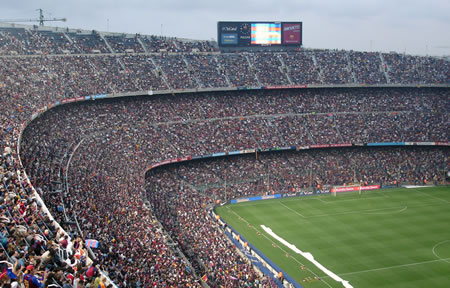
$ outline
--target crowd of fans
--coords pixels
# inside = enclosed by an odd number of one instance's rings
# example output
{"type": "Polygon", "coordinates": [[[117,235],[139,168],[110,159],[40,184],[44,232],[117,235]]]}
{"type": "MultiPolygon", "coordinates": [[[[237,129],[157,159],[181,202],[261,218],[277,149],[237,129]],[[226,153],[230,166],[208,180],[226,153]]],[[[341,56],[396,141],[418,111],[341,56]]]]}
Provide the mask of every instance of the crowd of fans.
{"type": "Polygon", "coordinates": [[[281,54],[282,59],[286,66],[288,64],[288,74],[290,78],[293,83],[299,83],[318,84],[322,83],[318,67],[314,61],[314,53],[307,51],[299,51],[295,53],[290,52],[290,53],[281,54]]]}
{"type": "Polygon", "coordinates": [[[168,159],[226,151],[320,144],[361,143],[380,141],[448,141],[444,107],[448,107],[448,96],[445,89],[356,89],[298,90],[223,92],[115,100],[62,106],[31,123],[25,131],[23,139],[23,163],[34,186],[38,187],[56,219],[69,231],[77,231],[72,223],[77,219],[86,238],[98,239],[106,247],[97,255],[113,280],[121,284],[137,279],[145,286],[162,279],[170,279],[170,284],[194,283],[194,271],[198,277],[206,274],[211,286],[230,285],[236,281],[249,284],[262,281],[246,260],[237,255],[206,213],[205,205],[219,199],[229,199],[263,191],[286,192],[320,184],[341,185],[355,180],[378,184],[390,184],[394,181],[417,184],[426,179],[440,184],[443,180],[441,170],[446,168],[448,152],[446,148],[426,150],[389,149],[379,150],[354,149],[343,153],[339,150],[316,150],[292,155],[270,154],[255,162],[254,155],[241,158],[225,158],[227,169],[217,168],[214,163],[178,169],[175,176],[168,174],[149,178],[146,193],[142,181],[144,171],[149,165],[168,159]],[[154,222],[157,218],[189,262],[179,255],[154,222]],[[69,189],[62,198],[51,183],[68,181],[69,189]],[[141,240],[152,239],[152,254],[145,251],[150,244],[141,240]],[[158,276],[146,276],[146,272],[154,270],[158,267],[158,276]],[[154,255],[165,255],[155,263],[154,255]],[[183,181],[171,183],[173,177],[183,181]],[[171,279],[173,273],[182,277],[171,279]],[[73,157],[68,164],[71,152],[73,157]]]}
{"type": "Polygon", "coordinates": [[[325,83],[337,84],[358,83],[354,78],[351,72],[351,68],[350,63],[348,57],[348,53],[345,51],[318,51],[316,58],[320,67],[325,67],[327,68],[322,70],[322,75],[325,83]]]}
{"type": "Polygon", "coordinates": [[[353,72],[358,83],[377,84],[385,84],[387,81],[385,74],[385,68],[386,66],[382,64],[380,54],[376,53],[367,53],[354,51],[350,51],[349,56],[352,72],[353,72]]]}
{"type": "Polygon", "coordinates": [[[223,69],[219,69],[217,62],[217,58],[211,55],[200,55],[186,55],[186,58],[190,66],[190,70],[193,75],[201,82],[202,88],[225,87],[229,86],[226,80],[223,69]]]}
{"type": "Polygon", "coordinates": [[[0,281],[1,287],[112,287],[106,284],[106,278],[100,275],[98,263],[87,258],[88,252],[83,239],[65,233],[51,215],[42,210],[42,202],[34,193],[31,185],[26,180],[25,176],[13,154],[11,147],[7,146],[0,158],[0,173],[1,177],[0,192],[0,281]]]}
{"type": "MultiPolygon", "coordinates": [[[[201,277],[205,275],[210,286],[275,285],[255,271],[246,259],[240,256],[205,212],[205,205],[216,199],[231,198],[254,193],[262,187],[281,192],[293,187],[304,187],[308,181],[342,183],[350,180],[348,167],[353,167],[336,152],[312,151],[305,158],[280,155],[264,156],[259,164],[251,164],[243,158],[223,159],[232,166],[225,172],[212,165],[210,171],[198,166],[179,175],[164,171],[154,176],[160,186],[156,195],[151,176],[146,193],[143,173],[150,164],[173,158],[245,149],[264,149],[281,146],[392,141],[448,141],[448,91],[444,88],[400,89],[344,89],[248,91],[156,96],[131,100],[112,100],[59,107],[30,124],[22,139],[21,156],[25,169],[21,170],[16,145],[22,124],[46,105],[65,99],[96,94],[207,87],[275,85],[314,83],[385,83],[448,83],[448,62],[426,57],[329,51],[311,51],[295,53],[258,53],[218,54],[210,42],[189,42],[171,38],[140,36],[109,39],[94,31],[90,33],[32,31],[20,28],[0,28],[0,55],[12,55],[0,58],[0,97],[2,104],[0,116],[1,186],[0,198],[1,228],[0,270],[8,272],[0,280],[3,287],[16,286],[28,281],[39,281],[63,287],[96,287],[105,281],[98,272],[102,268],[117,285],[131,287],[199,286],[201,277]],[[94,252],[95,262],[87,261],[83,239],[97,239],[101,245],[94,252]],[[294,173],[293,167],[305,167],[305,161],[316,163],[314,178],[294,173]],[[32,193],[34,186],[55,219],[46,214],[38,196],[32,193]],[[125,48],[159,54],[121,54],[125,48]],[[240,175],[246,181],[239,181],[234,175],[240,175]],[[109,55],[95,55],[95,50],[109,55]],[[58,223],[70,234],[65,235],[58,223]],[[297,59],[307,59],[300,65],[297,59]],[[25,171],[32,183],[26,181],[25,171]],[[324,169],[335,165],[335,170],[324,169]]],[[[389,183],[394,178],[402,182],[441,181],[435,167],[448,168],[448,149],[425,150],[379,150],[367,156],[363,149],[347,152],[350,158],[367,157],[371,160],[355,175],[365,181],[389,183]],[[421,169],[415,160],[425,162],[421,169]]]]}
{"type": "Polygon", "coordinates": [[[216,52],[217,50],[210,41],[181,41],[180,39],[154,36],[118,34],[102,34],[96,31],[75,31],[64,29],[60,29],[55,31],[49,30],[40,30],[35,26],[30,29],[22,28],[0,27],[0,55],[29,55],[52,54],[61,54],[124,53],[142,53],[147,52],[151,53],[168,52],[216,52]]]}
{"type": "Polygon", "coordinates": [[[129,36],[125,34],[126,35],[109,35],[105,36],[106,41],[109,43],[115,53],[141,53],[145,52],[144,48],[143,47],[139,41],[139,35],[134,35],[134,37],[129,37],[129,36]]]}
{"type": "MultiPolygon", "coordinates": [[[[58,76],[74,73],[71,69],[72,63],[82,59],[87,68],[81,71],[87,74],[85,78],[98,78],[99,70],[115,69],[98,81],[100,91],[127,92],[153,90],[218,87],[262,86],[285,85],[320,84],[411,84],[432,83],[445,84],[449,83],[449,62],[443,59],[405,55],[392,53],[363,52],[328,50],[302,50],[295,52],[247,52],[227,54],[219,53],[212,42],[204,41],[185,41],[175,38],[135,35],[110,35],[97,32],[51,31],[3,27],[0,31],[0,55],[18,55],[13,60],[26,67],[27,61],[41,61],[42,70],[57,70],[54,79],[63,82],[58,76]],[[127,65],[121,62],[122,55],[129,53],[126,57],[131,62],[142,62],[138,65],[127,65]],[[32,55],[39,58],[36,60],[24,59],[19,55],[32,55]],[[47,55],[59,55],[55,61],[49,60],[47,55]],[[154,71],[151,79],[147,79],[148,71],[154,71]],[[89,54],[89,57],[73,56],[78,54],[89,54]],[[128,71],[128,73],[115,73],[115,70],[128,71]],[[92,62],[102,63],[94,66],[92,62]]],[[[32,71],[36,74],[32,76],[40,78],[43,71],[32,71]]],[[[1,61],[11,61],[8,57],[1,61]]]]}
{"type": "Polygon", "coordinates": [[[252,53],[247,56],[252,64],[252,66],[255,70],[260,83],[265,86],[274,85],[288,85],[292,84],[288,79],[281,63],[278,57],[280,55],[276,54],[267,52],[261,52],[259,53],[252,53]]]}

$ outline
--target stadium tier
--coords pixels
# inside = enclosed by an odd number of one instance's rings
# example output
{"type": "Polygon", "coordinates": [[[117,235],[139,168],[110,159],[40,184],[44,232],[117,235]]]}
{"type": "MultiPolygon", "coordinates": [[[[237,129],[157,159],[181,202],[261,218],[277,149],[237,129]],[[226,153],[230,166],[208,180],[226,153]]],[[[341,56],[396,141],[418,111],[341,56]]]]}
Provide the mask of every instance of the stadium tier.
{"type": "Polygon", "coordinates": [[[213,42],[184,40],[162,37],[65,30],[0,27],[0,69],[1,127],[0,136],[2,185],[1,192],[0,269],[9,272],[0,279],[2,285],[10,285],[15,275],[33,277],[41,270],[45,283],[73,288],[74,282],[95,285],[110,281],[98,276],[101,269],[115,285],[122,287],[250,287],[274,287],[282,283],[261,273],[233,245],[206,211],[206,207],[220,201],[270,192],[281,193],[325,185],[338,185],[360,181],[383,186],[404,183],[446,183],[444,171],[448,171],[449,62],[442,59],[396,54],[325,50],[220,53],[213,42]],[[148,170],[153,165],[173,159],[189,160],[195,157],[220,153],[224,156],[233,151],[253,151],[252,155],[228,157],[148,170]],[[420,143],[439,147],[395,147],[369,148],[361,146],[373,143],[420,143]],[[262,153],[282,146],[299,151],[262,153]],[[359,146],[351,148],[298,150],[331,146],[359,146]],[[113,98],[128,95],[137,97],[113,98]]]}

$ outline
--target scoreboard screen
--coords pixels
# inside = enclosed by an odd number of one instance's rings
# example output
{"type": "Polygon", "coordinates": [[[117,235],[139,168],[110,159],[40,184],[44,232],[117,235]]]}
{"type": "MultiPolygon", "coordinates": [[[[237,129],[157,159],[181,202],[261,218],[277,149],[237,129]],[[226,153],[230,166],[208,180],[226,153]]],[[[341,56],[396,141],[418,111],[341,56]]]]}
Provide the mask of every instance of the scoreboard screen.
{"type": "Polygon", "coordinates": [[[281,23],[251,23],[251,45],[257,44],[264,45],[281,44],[281,23]]]}
{"type": "Polygon", "coordinates": [[[219,46],[224,47],[240,47],[263,46],[302,46],[302,22],[218,22],[218,38],[219,46]]]}

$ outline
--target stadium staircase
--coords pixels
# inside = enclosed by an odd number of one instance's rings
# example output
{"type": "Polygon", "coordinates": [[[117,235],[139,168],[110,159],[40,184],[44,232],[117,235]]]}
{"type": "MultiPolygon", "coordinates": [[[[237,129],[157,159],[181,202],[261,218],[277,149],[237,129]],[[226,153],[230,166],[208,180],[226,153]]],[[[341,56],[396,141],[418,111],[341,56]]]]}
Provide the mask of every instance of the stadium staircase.
{"type": "Polygon", "coordinates": [[[256,80],[257,80],[259,86],[262,86],[261,81],[260,81],[255,68],[251,62],[247,54],[244,54],[245,59],[246,59],[250,69],[249,69],[253,74],[254,75],[256,80]]]}
{"type": "Polygon", "coordinates": [[[347,61],[347,65],[346,69],[350,72],[352,77],[353,83],[358,83],[354,70],[352,69],[352,65],[350,60],[349,53],[345,53],[345,57],[347,61]]]}
{"type": "Polygon", "coordinates": [[[318,65],[318,62],[314,53],[311,53],[311,56],[315,67],[318,73],[319,77],[320,83],[325,83],[324,78],[324,76],[320,68],[320,65],[318,65]]]}
{"type": "Polygon", "coordinates": [[[153,58],[149,57],[148,59],[147,57],[147,61],[150,61],[154,66],[158,72],[161,78],[168,89],[172,89],[172,88],[169,83],[167,79],[167,77],[165,73],[156,63],[153,58]]]}
{"type": "Polygon", "coordinates": [[[214,55],[213,58],[217,66],[216,69],[219,75],[223,75],[226,81],[228,87],[232,87],[231,81],[230,81],[228,76],[224,67],[220,62],[217,57],[217,55],[214,55]]]}
{"type": "Polygon", "coordinates": [[[62,34],[68,41],[71,45],[74,45],[74,42],[73,41],[66,33],[62,32],[62,34]]]}
{"type": "Polygon", "coordinates": [[[122,61],[119,57],[116,57],[117,64],[118,63],[121,67],[121,68],[123,71],[126,70],[126,67],[122,61]]]}
{"type": "Polygon", "coordinates": [[[247,119],[246,119],[242,121],[243,125],[248,132],[253,141],[257,144],[258,148],[257,146],[258,149],[262,149],[262,148],[260,144],[256,139],[254,136],[253,131],[250,129],[248,127],[246,123],[247,121],[247,119]]]}
{"type": "Polygon", "coordinates": [[[142,37],[138,37],[136,38],[138,43],[140,44],[143,49],[143,50],[145,53],[149,53],[147,48],[145,44],[143,42],[141,38],[142,37]]]}
{"type": "Polygon", "coordinates": [[[109,49],[110,53],[115,54],[115,51],[114,50],[108,42],[102,33],[98,33],[99,37],[103,40],[108,49],[109,49]]]}
{"type": "Polygon", "coordinates": [[[333,115],[333,121],[334,125],[333,129],[337,132],[336,133],[338,136],[342,144],[343,142],[344,144],[344,140],[341,134],[341,133],[337,127],[336,123],[335,122],[335,118],[333,115]]]}
{"type": "Polygon", "coordinates": [[[202,88],[206,88],[206,87],[199,79],[195,74],[195,70],[189,62],[184,55],[181,55],[182,59],[186,66],[186,68],[190,77],[194,79],[197,85],[197,87],[202,88]]]}
{"type": "Polygon", "coordinates": [[[278,126],[278,125],[273,124],[273,122],[274,118],[272,117],[273,118],[269,118],[268,121],[270,121],[270,126],[275,127],[275,128],[277,131],[279,135],[279,137],[284,146],[288,146],[289,145],[278,126]]]}
{"type": "Polygon", "coordinates": [[[388,84],[390,84],[391,83],[388,71],[390,70],[389,67],[384,60],[384,58],[380,52],[379,55],[381,62],[382,67],[379,69],[383,69],[382,70],[386,78],[388,84]]]}
{"type": "MultiPolygon", "coordinates": [[[[281,55],[281,53],[279,53],[278,52],[277,57],[281,63],[280,72],[284,74],[289,83],[289,85],[293,85],[294,84],[289,75],[290,70],[288,66],[285,63],[281,55]]],[[[288,53],[283,53],[286,54],[288,53]]]]}

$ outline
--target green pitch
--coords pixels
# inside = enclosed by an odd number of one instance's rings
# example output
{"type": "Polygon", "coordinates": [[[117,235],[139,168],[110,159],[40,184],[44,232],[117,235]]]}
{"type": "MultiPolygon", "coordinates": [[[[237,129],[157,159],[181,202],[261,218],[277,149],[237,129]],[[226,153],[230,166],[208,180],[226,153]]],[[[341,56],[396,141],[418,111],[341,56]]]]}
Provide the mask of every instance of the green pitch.
{"type": "Polygon", "coordinates": [[[318,262],[355,287],[406,287],[410,288],[443,287],[450,287],[450,187],[433,187],[429,188],[398,189],[363,191],[361,196],[357,193],[338,193],[337,197],[330,195],[324,195],[249,202],[223,206],[216,209],[216,213],[304,287],[344,287],[332,279],[307,260],[273,238],[262,229],[261,224],[269,227],[278,235],[304,252],[310,252],[318,262]]]}

